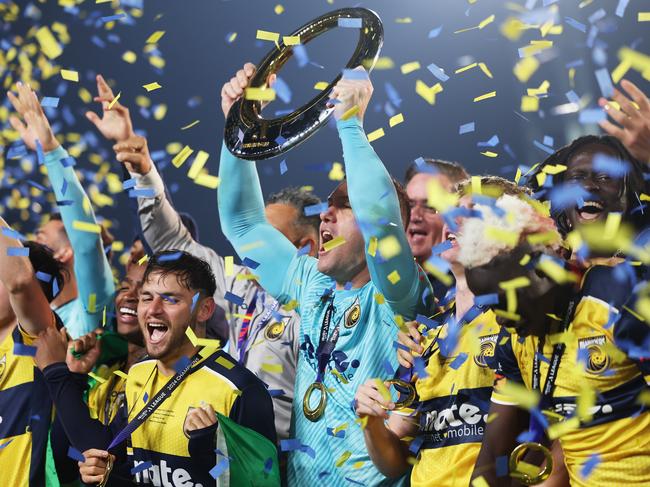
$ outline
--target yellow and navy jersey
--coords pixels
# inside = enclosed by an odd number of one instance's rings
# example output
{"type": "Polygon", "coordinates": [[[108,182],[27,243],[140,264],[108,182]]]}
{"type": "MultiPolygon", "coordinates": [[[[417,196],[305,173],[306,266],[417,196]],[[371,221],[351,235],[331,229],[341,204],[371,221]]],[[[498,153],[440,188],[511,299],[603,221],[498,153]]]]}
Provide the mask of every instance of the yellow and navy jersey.
{"type": "MultiPolygon", "coordinates": [[[[215,481],[208,473],[219,461],[214,447],[204,449],[200,457],[194,453],[190,439],[184,432],[184,423],[188,412],[204,403],[210,404],[215,411],[264,436],[275,444],[276,440],[272,401],[264,385],[254,374],[238,364],[235,360],[223,351],[217,351],[204,357],[193,369],[173,392],[133,434],[127,451],[135,472],[135,483],[158,486],[175,485],[214,485],[215,481]],[[137,467],[151,462],[148,468],[137,467]]],[[[166,383],[170,378],[159,373],[155,360],[145,360],[132,366],[128,374],[126,386],[126,401],[129,421],[133,420],[147,403],[166,383]]],[[[215,435],[218,449],[218,431],[215,435]]]]}
{"type": "Polygon", "coordinates": [[[0,475],[2,485],[13,486],[41,486],[45,484],[45,463],[47,442],[52,418],[52,402],[42,374],[35,365],[32,348],[35,337],[30,336],[17,325],[12,332],[0,343],[0,475]]]}
{"type": "Polygon", "coordinates": [[[495,351],[499,329],[494,313],[488,309],[463,326],[451,325],[458,328],[451,353],[442,354],[439,342],[450,339],[450,325],[446,323],[430,331],[424,344],[425,350],[430,348],[430,355],[425,369],[427,377],[419,377],[416,383],[417,402],[414,406],[415,411],[404,410],[398,414],[415,414],[419,424],[419,431],[415,440],[419,445],[419,460],[411,472],[411,483],[414,487],[427,486],[447,486],[468,485],[480,448],[485,428],[494,378],[494,371],[487,366],[495,351]]]}
{"type": "MultiPolygon", "coordinates": [[[[575,428],[568,428],[560,438],[572,485],[650,485],[650,413],[639,399],[641,393],[647,394],[648,387],[637,364],[615,344],[616,324],[620,310],[631,292],[631,288],[616,279],[616,268],[598,266],[590,269],[583,280],[582,288],[576,299],[577,306],[569,329],[563,336],[548,335],[544,338],[543,355],[540,359],[541,384],[545,383],[554,342],[561,340],[567,344],[561,360],[549,409],[567,420],[574,418],[575,428]],[[599,461],[586,479],[582,474],[582,467],[596,454],[599,461]]],[[[519,402],[506,387],[509,380],[532,389],[533,359],[538,350],[540,338],[536,337],[524,337],[504,331],[500,335],[495,359],[497,379],[492,401],[499,404],[515,405],[519,402]]]]}
{"type": "Polygon", "coordinates": [[[95,369],[95,375],[104,380],[103,381],[95,380],[88,392],[88,397],[87,401],[91,417],[97,419],[105,425],[109,425],[115,418],[117,412],[122,406],[125,400],[126,382],[125,378],[117,375],[113,372],[122,370],[124,366],[124,362],[118,362],[111,366],[105,365],[101,365],[95,369]]]}

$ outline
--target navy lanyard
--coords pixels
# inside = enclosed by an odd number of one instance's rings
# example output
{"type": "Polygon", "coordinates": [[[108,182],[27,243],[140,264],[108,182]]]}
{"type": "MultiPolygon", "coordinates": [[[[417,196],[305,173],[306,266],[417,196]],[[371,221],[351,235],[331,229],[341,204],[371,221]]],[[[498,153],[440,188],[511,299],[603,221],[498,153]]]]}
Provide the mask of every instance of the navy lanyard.
{"type": "Polygon", "coordinates": [[[340,321],[335,325],[330,338],[329,332],[331,321],[335,311],[333,294],[329,293],[324,298],[329,302],[322,322],[318,348],[316,352],[317,360],[317,373],[316,382],[322,382],[324,378],[326,368],[333,353],[340,334],[340,321]]]}
{"type": "MultiPolygon", "coordinates": [[[[256,309],[258,294],[258,290],[256,290],[252,300],[247,309],[245,317],[242,322],[242,326],[239,333],[237,342],[238,360],[240,364],[244,363],[248,343],[253,320],[253,315],[256,309]]],[[[258,321],[259,327],[260,329],[265,327],[270,320],[273,314],[279,306],[279,304],[276,300],[273,305],[267,308],[264,313],[258,321]]]]}

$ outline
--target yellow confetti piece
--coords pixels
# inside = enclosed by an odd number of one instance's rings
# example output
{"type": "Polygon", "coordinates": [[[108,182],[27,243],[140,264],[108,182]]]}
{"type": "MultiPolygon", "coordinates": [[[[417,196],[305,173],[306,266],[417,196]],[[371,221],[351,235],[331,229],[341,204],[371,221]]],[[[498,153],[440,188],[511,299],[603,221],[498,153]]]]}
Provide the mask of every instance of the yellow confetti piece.
{"type": "Polygon", "coordinates": [[[390,57],[381,56],[376,61],[373,59],[367,59],[362,62],[363,66],[368,70],[373,67],[373,61],[374,63],[374,70],[385,70],[394,68],[394,62],[390,57]]]}
{"type": "Polygon", "coordinates": [[[227,42],[230,43],[234,42],[237,37],[237,32],[232,32],[228,37],[227,42]]]}
{"type": "MultiPolygon", "coordinates": [[[[536,267],[546,274],[552,279],[559,284],[561,284],[578,281],[578,277],[557,263],[549,259],[544,259],[539,262],[536,267]]],[[[551,238],[555,239],[557,238],[554,234],[551,238]]]]}
{"type": "Polygon", "coordinates": [[[256,241],[245,245],[241,246],[240,251],[244,253],[254,249],[257,248],[262,247],[266,245],[264,241],[256,241]]]}
{"type": "Polygon", "coordinates": [[[374,257],[376,256],[376,252],[378,245],[378,241],[377,237],[372,236],[368,245],[368,251],[367,251],[370,256],[374,257]]]}
{"type": "Polygon", "coordinates": [[[539,110],[539,98],[532,96],[522,96],[521,100],[521,104],[520,108],[522,112],[535,112],[539,110]]]}
{"type": "Polygon", "coordinates": [[[400,254],[401,252],[401,247],[399,242],[397,238],[393,235],[388,236],[383,238],[378,242],[378,248],[382,257],[387,260],[400,254]]]}
{"type": "Polygon", "coordinates": [[[378,129],[368,134],[367,137],[369,142],[372,142],[384,136],[385,134],[383,127],[378,129]]]}
{"type": "Polygon", "coordinates": [[[350,451],[345,451],[335,462],[335,468],[339,468],[349,459],[352,454],[350,451]]]}
{"type": "Polygon", "coordinates": [[[294,299],[293,299],[281,307],[285,310],[288,311],[290,311],[296,309],[298,306],[298,301],[294,299]]]}
{"type": "Polygon", "coordinates": [[[111,110],[112,108],[118,101],[121,96],[121,92],[115,96],[115,97],[109,104],[107,107],[107,110],[111,110]]]}
{"type": "Polygon", "coordinates": [[[150,92],[161,88],[162,86],[157,82],[153,82],[141,86],[148,92],[150,92]]]}
{"type": "Polygon", "coordinates": [[[473,101],[476,102],[482,101],[491,98],[496,97],[496,91],[493,91],[477,97],[475,97],[473,101]]]}
{"type": "Polygon", "coordinates": [[[283,372],[283,368],[282,364],[278,364],[262,363],[262,364],[261,368],[265,371],[271,373],[277,374],[281,374],[283,372]]]}
{"type": "Polygon", "coordinates": [[[516,289],[529,286],[530,282],[529,277],[522,276],[507,281],[503,281],[499,283],[499,287],[505,290],[516,289]]]}
{"type": "Polygon", "coordinates": [[[225,276],[230,276],[234,274],[234,257],[232,256],[226,256],[224,259],[224,268],[225,276]]]}
{"type": "Polygon", "coordinates": [[[359,111],[359,109],[360,109],[358,105],[356,105],[346,111],[341,117],[341,120],[347,120],[352,117],[356,115],[359,111]]]}
{"type": "Polygon", "coordinates": [[[189,157],[194,151],[190,147],[190,146],[185,145],[183,148],[172,160],[172,164],[177,168],[179,168],[189,157]]]}
{"type": "Polygon", "coordinates": [[[518,244],[519,240],[519,233],[492,226],[489,226],[485,228],[484,236],[489,239],[495,241],[502,242],[510,247],[514,247],[518,244]]]}
{"type": "Polygon", "coordinates": [[[472,176],[471,179],[471,188],[472,194],[478,195],[482,194],[482,188],[481,177],[479,176],[472,176]]]}
{"type": "Polygon", "coordinates": [[[616,236],[621,223],[622,213],[616,213],[610,212],[607,216],[603,237],[606,240],[610,240],[616,236]]]}
{"type": "Polygon", "coordinates": [[[539,66],[539,62],[536,58],[531,56],[520,60],[513,69],[514,74],[520,82],[525,83],[529,80],[531,76],[535,73],[539,66]]]}
{"type": "Polygon", "coordinates": [[[622,79],[632,66],[630,62],[626,61],[623,61],[612,71],[611,76],[613,83],[619,83],[621,79],[622,79]]]}
{"type": "Polygon", "coordinates": [[[278,4],[274,7],[274,11],[276,15],[279,15],[283,13],[285,9],[284,8],[281,4],[278,4]]]}
{"type": "Polygon", "coordinates": [[[547,432],[549,440],[554,440],[572,431],[579,429],[580,425],[580,419],[577,417],[572,417],[572,418],[549,425],[547,432]]]}
{"type": "Polygon", "coordinates": [[[165,32],[166,31],[155,31],[155,32],[151,34],[147,40],[144,42],[147,44],[154,44],[158,43],[160,39],[164,36],[165,32]]]}
{"type": "Polygon", "coordinates": [[[75,82],[79,82],[79,75],[77,71],[68,70],[62,69],[60,73],[62,78],[65,80],[75,82]]]}
{"type": "MultiPolygon", "coordinates": [[[[490,413],[488,416],[487,420],[486,418],[486,423],[488,424],[495,420],[499,415],[498,413],[490,413]]],[[[506,338],[507,340],[507,337],[503,337],[506,338]]]]}
{"type": "Polygon", "coordinates": [[[389,126],[392,127],[403,122],[404,122],[404,117],[402,113],[400,113],[393,116],[389,119],[389,126]]]}
{"type": "Polygon", "coordinates": [[[385,297],[380,293],[375,293],[374,296],[374,298],[377,303],[377,304],[381,305],[385,303],[385,297]]]}
{"type": "Polygon", "coordinates": [[[181,126],[181,130],[186,130],[195,126],[199,124],[200,122],[200,120],[196,120],[192,122],[182,127],[181,126]]]}
{"type": "Polygon", "coordinates": [[[321,91],[326,89],[329,85],[329,83],[325,81],[320,81],[322,82],[318,82],[314,85],[314,89],[319,90],[321,91]]]}
{"type": "Polygon", "coordinates": [[[333,428],[332,432],[335,434],[348,428],[348,423],[346,422],[334,428],[333,428]]]}
{"type": "Polygon", "coordinates": [[[535,390],[529,390],[526,386],[518,384],[514,382],[506,380],[498,386],[499,392],[507,397],[512,399],[521,407],[529,410],[537,407],[539,400],[539,392],[535,390]]]}
{"type": "Polygon", "coordinates": [[[385,384],[384,384],[382,380],[375,378],[374,381],[378,391],[381,395],[384,400],[390,402],[391,400],[391,396],[389,391],[385,384]]]}
{"type": "Polygon", "coordinates": [[[345,244],[345,239],[341,236],[339,236],[323,244],[323,247],[325,251],[329,251],[341,245],[345,244]]]}
{"type": "Polygon", "coordinates": [[[587,422],[591,420],[593,416],[593,408],[596,403],[596,392],[594,388],[590,387],[584,383],[580,383],[580,393],[576,402],[576,412],[579,419],[584,422],[587,422]]]}
{"type": "Polygon", "coordinates": [[[550,81],[546,80],[542,82],[538,88],[528,88],[527,91],[527,95],[530,96],[535,96],[547,94],[550,86],[550,81]]]}
{"type": "Polygon", "coordinates": [[[458,194],[448,192],[444,186],[440,182],[437,178],[430,178],[427,182],[427,205],[436,209],[441,213],[443,213],[451,207],[455,207],[458,202],[459,198],[458,194]]]}
{"type": "Polygon", "coordinates": [[[650,12],[638,12],[638,22],[646,22],[650,21],[650,12]]]}
{"type": "Polygon", "coordinates": [[[491,151],[484,151],[480,153],[486,157],[495,158],[498,156],[498,155],[499,154],[491,151]]]}
{"type": "Polygon", "coordinates": [[[215,189],[219,186],[220,182],[220,178],[219,177],[207,174],[201,174],[193,181],[198,185],[205,187],[209,189],[215,189]]]}
{"type": "Polygon", "coordinates": [[[333,181],[341,181],[346,178],[345,177],[344,168],[342,164],[338,162],[333,162],[332,168],[328,174],[328,178],[333,181]]]}
{"type": "Polygon", "coordinates": [[[458,74],[466,71],[478,66],[478,63],[475,62],[463,67],[459,68],[455,71],[455,74],[458,74]]]}
{"type": "Polygon", "coordinates": [[[137,56],[135,52],[128,50],[130,51],[125,51],[122,56],[122,59],[126,62],[130,64],[132,64],[136,62],[137,58],[137,56]]]}
{"type": "Polygon", "coordinates": [[[353,469],[358,469],[364,466],[367,463],[364,461],[356,461],[352,466],[353,469]]]}
{"type": "Polygon", "coordinates": [[[299,45],[301,44],[300,36],[283,36],[283,42],[286,46],[290,46],[299,45]]]}
{"type": "Polygon", "coordinates": [[[490,487],[489,483],[487,482],[483,476],[481,476],[472,480],[471,487],[490,487]]]}
{"type": "Polygon", "coordinates": [[[88,376],[95,380],[96,381],[103,384],[103,383],[107,382],[105,381],[107,380],[98,375],[92,372],[88,372],[88,376]]]}
{"type": "Polygon", "coordinates": [[[236,280],[259,280],[259,276],[254,274],[239,274],[236,276],[236,280]]]}
{"type": "Polygon", "coordinates": [[[404,64],[400,66],[401,73],[405,75],[420,69],[421,67],[420,63],[417,61],[412,61],[414,62],[409,62],[404,64]]]}
{"type": "Polygon", "coordinates": [[[442,84],[438,83],[430,87],[422,81],[418,79],[416,82],[415,92],[419,95],[424,99],[431,105],[435,104],[435,98],[437,94],[443,91],[442,84]]]}
{"type": "Polygon", "coordinates": [[[116,370],[112,373],[123,379],[127,379],[127,374],[120,370],[116,370]]]}
{"type": "Polygon", "coordinates": [[[232,369],[232,368],[236,365],[224,357],[222,356],[221,356],[217,358],[215,362],[228,370],[232,369]]]}
{"type": "Polygon", "coordinates": [[[486,76],[488,76],[488,78],[493,79],[493,76],[491,72],[485,63],[482,62],[478,64],[479,67],[486,76]]]}
{"type": "Polygon", "coordinates": [[[339,372],[339,371],[334,368],[335,369],[331,369],[331,373],[342,383],[344,384],[348,384],[349,382],[346,377],[339,372]]]}
{"type": "Polygon", "coordinates": [[[397,270],[395,270],[388,274],[387,278],[393,285],[400,281],[400,276],[397,270]]]}
{"type": "Polygon", "coordinates": [[[395,21],[396,23],[405,24],[412,23],[413,21],[414,20],[410,17],[405,17],[403,18],[396,18],[395,21]]]}
{"type": "Polygon", "coordinates": [[[481,29],[482,29],[493,22],[494,22],[495,18],[495,15],[493,14],[491,15],[479,23],[478,28],[481,29]]]}
{"type": "Polygon", "coordinates": [[[91,293],[88,298],[88,304],[87,311],[91,313],[95,313],[96,311],[96,304],[97,298],[96,293],[91,293]]]}
{"type": "Polygon", "coordinates": [[[567,166],[560,164],[551,165],[553,164],[548,164],[546,165],[545,165],[543,169],[542,169],[544,173],[551,175],[556,175],[561,173],[567,170],[567,166]]]}
{"type": "Polygon", "coordinates": [[[36,31],[35,36],[37,40],[41,47],[41,51],[50,59],[54,59],[62,54],[63,50],[62,50],[54,36],[51,32],[47,26],[43,26],[36,31]]]}
{"type": "Polygon", "coordinates": [[[258,88],[250,87],[245,89],[245,99],[249,100],[260,101],[271,101],[275,100],[276,94],[274,89],[270,88],[258,88]]]}
{"type": "Polygon", "coordinates": [[[206,151],[200,150],[195,157],[189,170],[187,175],[189,179],[195,180],[200,174],[208,160],[209,155],[206,151]]]}
{"type": "Polygon", "coordinates": [[[73,229],[89,233],[101,234],[101,228],[99,224],[91,223],[78,220],[73,220],[73,229]]]}
{"type": "Polygon", "coordinates": [[[361,429],[365,429],[368,420],[368,416],[364,416],[366,417],[356,419],[354,423],[358,423],[360,425],[361,429]]]}
{"type": "Polygon", "coordinates": [[[142,265],[146,262],[148,261],[148,257],[149,256],[145,255],[139,259],[137,263],[141,266],[142,265]]]}
{"type": "Polygon", "coordinates": [[[256,37],[257,39],[262,40],[269,41],[277,43],[279,41],[280,35],[279,33],[272,32],[261,30],[257,30],[256,37]]]}
{"type": "Polygon", "coordinates": [[[192,328],[188,326],[185,333],[188,338],[193,346],[197,346],[198,344],[198,338],[192,328]]]}

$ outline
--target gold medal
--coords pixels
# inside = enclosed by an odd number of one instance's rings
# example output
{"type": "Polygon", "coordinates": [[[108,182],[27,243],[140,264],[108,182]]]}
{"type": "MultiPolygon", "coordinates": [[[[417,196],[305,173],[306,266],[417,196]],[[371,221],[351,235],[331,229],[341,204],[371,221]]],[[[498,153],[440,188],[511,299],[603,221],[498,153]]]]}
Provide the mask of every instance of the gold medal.
{"type": "Polygon", "coordinates": [[[305,394],[303,401],[303,412],[306,418],[313,422],[318,421],[324,413],[327,401],[326,388],[322,382],[315,382],[310,385],[305,394]],[[315,390],[320,391],[320,399],[317,406],[314,408],[310,408],[310,398],[315,390]]]}
{"type": "Polygon", "coordinates": [[[113,468],[113,456],[109,453],[106,467],[106,471],[101,481],[98,485],[98,487],[105,487],[108,481],[109,477],[110,474],[113,468]]]}
{"type": "MultiPolygon", "coordinates": [[[[385,381],[388,385],[387,387],[394,386],[397,391],[401,393],[405,393],[407,397],[399,401],[395,402],[395,410],[407,408],[412,405],[415,400],[416,396],[416,391],[414,385],[405,381],[398,379],[392,379],[385,381]]],[[[382,405],[382,409],[388,409],[382,405]]]]}
{"type": "MultiPolygon", "coordinates": [[[[510,455],[509,460],[509,464],[510,476],[514,478],[518,481],[526,485],[538,485],[550,477],[553,467],[553,460],[552,455],[549,449],[540,443],[534,442],[526,442],[517,446],[510,455]],[[541,452],[545,458],[545,465],[536,474],[519,467],[522,459],[529,449],[541,452]]],[[[530,467],[535,468],[535,466],[526,465],[530,467]]]]}

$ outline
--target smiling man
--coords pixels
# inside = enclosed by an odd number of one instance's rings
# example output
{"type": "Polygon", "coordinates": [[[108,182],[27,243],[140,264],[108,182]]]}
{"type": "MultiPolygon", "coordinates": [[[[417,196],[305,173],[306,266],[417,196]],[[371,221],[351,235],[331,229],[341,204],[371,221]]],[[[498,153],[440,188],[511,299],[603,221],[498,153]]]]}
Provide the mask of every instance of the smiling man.
{"type": "Polygon", "coordinates": [[[52,334],[44,337],[39,349],[38,364],[43,370],[55,403],[62,412],[62,421],[72,445],[83,452],[85,460],[79,464],[82,481],[89,483],[101,482],[107,475],[115,486],[131,481],[158,486],[191,482],[207,485],[214,482],[212,469],[225,459],[215,454],[215,448],[229,458],[229,476],[250,475],[262,480],[260,485],[278,485],[278,476],[272,403],[264,384],[223,351],[198,347],[193,336],[204,338],[205,323],[214,311],[214,277],[207,263],[183,251],[159,252],[150,261],[145,272],[137,310],[140,329],[144,338],[148,359],[133,365],[128,372],[126,387],[126,403],[108,428],[89,418],[88,410],[79,405],[80,391],[73,381],[65,379],[71,373],[60,359],[60,344],[52,334]],[[232,430],[238,431],[237,450],[230,451],[232,430]],[[124,441],[130,436],[129,460],[124,441]],[[116,470],[115,475],[110,475],[113,462],[116,470]],[[128,419],[128,433],[123,433],[128,419]]]}

